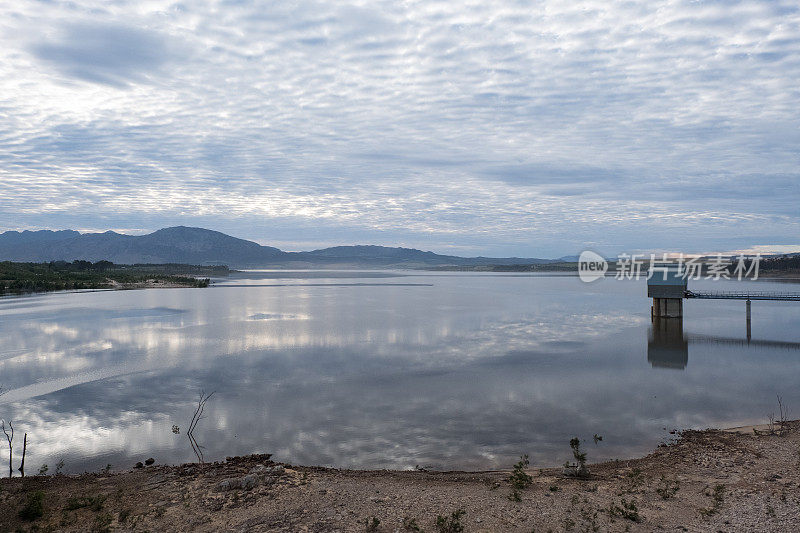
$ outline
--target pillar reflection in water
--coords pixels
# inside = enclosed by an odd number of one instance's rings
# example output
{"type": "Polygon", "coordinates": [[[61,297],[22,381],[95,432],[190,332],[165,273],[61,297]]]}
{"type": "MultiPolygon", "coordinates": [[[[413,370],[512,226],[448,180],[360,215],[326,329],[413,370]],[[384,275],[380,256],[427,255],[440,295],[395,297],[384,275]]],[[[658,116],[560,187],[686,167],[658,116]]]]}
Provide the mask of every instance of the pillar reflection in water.
{"type": "Polygon", "coordinates": [[[655,317],[648,333],[648,349],[647,354],[648,362],[654,367],[678,369],[684,370],[688,362],[688,342],[683,333],[683,318],[661,318],[655,317]]]}

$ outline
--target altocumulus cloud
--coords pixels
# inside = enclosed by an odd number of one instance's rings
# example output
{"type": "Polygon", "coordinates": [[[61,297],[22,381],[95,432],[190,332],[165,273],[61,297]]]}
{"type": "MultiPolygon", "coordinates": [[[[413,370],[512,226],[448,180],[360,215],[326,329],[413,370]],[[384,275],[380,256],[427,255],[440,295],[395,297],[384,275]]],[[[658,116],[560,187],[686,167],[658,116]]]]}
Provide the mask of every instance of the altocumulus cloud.
{"type": "Polygon", "coordinates": [[[358,242],[408,245],[450,252],[551,256],[572,253],[588,246],[612,252],[653,247],[693,251],[798,245],[800,185],[797,163],[799,147],[800,16],[795,2],[435,2],[209,2],[15,2],[0,6],[0,229],[54,227],[147,230],[177,223],[202,225],[287,248],[358,242]]]}
{"type": "Polygon", "coordinates": [[[78,23],[70,23],[58,29],[57,37],[52,41],[47,40],[33,44],[31,51],[38,58],[49,63],[64,75],[91,82],[107,84],[124,89],[130,82],[145,82],[150,76],[158,74],[163,64],[169,59],[170,43],[164,36],[158,33],[116,23],[97,25],[86,21],[78,23]]]}

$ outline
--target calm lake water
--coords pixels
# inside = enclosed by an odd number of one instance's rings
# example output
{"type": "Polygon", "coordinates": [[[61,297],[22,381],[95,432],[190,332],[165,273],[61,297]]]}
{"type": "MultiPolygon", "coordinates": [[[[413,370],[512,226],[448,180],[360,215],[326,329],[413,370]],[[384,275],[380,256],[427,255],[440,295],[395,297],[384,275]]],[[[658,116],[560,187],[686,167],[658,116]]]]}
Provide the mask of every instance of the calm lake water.
{"type": "MultiPolygon", "coordinates": [[[[762,423],[777,409],[776,394],[781,394],[794,419],[800,414],[800,302],[753,302],[752,341],[747,344],[743,301],[686,301],[683,326],[652,329],[645,282],[607,279],[587,284],[572,276],[460,273],[371,272],[247,272],[205,289],[167,289],[60,293],[0,299],[0,384],[9,391],[0,398],[0,417],[14,421],[17,459],[24,431],[28,433],[27,472],[64,460],[64,473],[98,469],[110,464],[121,470],[152,456],[161,464],[196,460],[186,433],[199,393],[215,391],[194,434],[209,460],[250,453],[273,453],[276,460],[301,464],[361,468],[485,469],[511,466],[523,452],[530,454],[533,465],[557,465],[571,457],[568,441],[575,435],[585,440],[590,461],[629,457],[648,452],[670,436],[669,430],[762,423]],[[595,446],[592,435],[604,436],[595,446]]],[[[765,282],[690,282],[690,288],[799,291],[800,285],[765,282]]],[[[0,445],[0,465],[7,464],[7,449],[0,445]]]]}

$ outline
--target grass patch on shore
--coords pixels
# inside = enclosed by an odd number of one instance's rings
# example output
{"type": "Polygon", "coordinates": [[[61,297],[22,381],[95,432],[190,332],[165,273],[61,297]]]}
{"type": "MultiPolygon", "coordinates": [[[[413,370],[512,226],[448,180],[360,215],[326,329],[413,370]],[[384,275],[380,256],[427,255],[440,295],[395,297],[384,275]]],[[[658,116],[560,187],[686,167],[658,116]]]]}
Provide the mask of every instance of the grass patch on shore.
{"type": "Polygon", "coordinates": [[[65,508],[67,510],[75,510],[84,508],[88,508],[94,511],[101,511],[106,498],[103,496],[78,496],[76,497],[72,497],[68,499],[65,508]]]}

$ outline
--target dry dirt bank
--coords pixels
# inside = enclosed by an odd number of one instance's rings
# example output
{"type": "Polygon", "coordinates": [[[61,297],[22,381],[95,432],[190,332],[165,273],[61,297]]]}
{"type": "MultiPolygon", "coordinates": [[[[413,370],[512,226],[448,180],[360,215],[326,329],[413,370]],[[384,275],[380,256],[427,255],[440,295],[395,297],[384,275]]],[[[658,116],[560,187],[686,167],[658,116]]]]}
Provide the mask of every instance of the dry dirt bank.
{"type": "Polygon", "coordinates": [[[529,469],[534,481],[517,502],[509,500],[508,472],[444,472],[356,471],[280,465],[269,461],[268,456],[250,456],[207,465],[153,466],[122,473],[0,479],[0,530],[81,531],[91,530],[170,531],[462,531],[537,531],[800,531],[800,422],[790,422],[788,435],[757,436],[748,431],[686,431],[675,444],[659,448],[645,458],[590,465],[590,479],[582,480],[562,477],[560,469],[529,469]],[[37,495],[41,496],[43,515],[31,521],[20,518],[19,511],[27,507],[35,516],[37,495]],[[454,519],[452,513],[461,509],[465,512],[454,519]]]}

